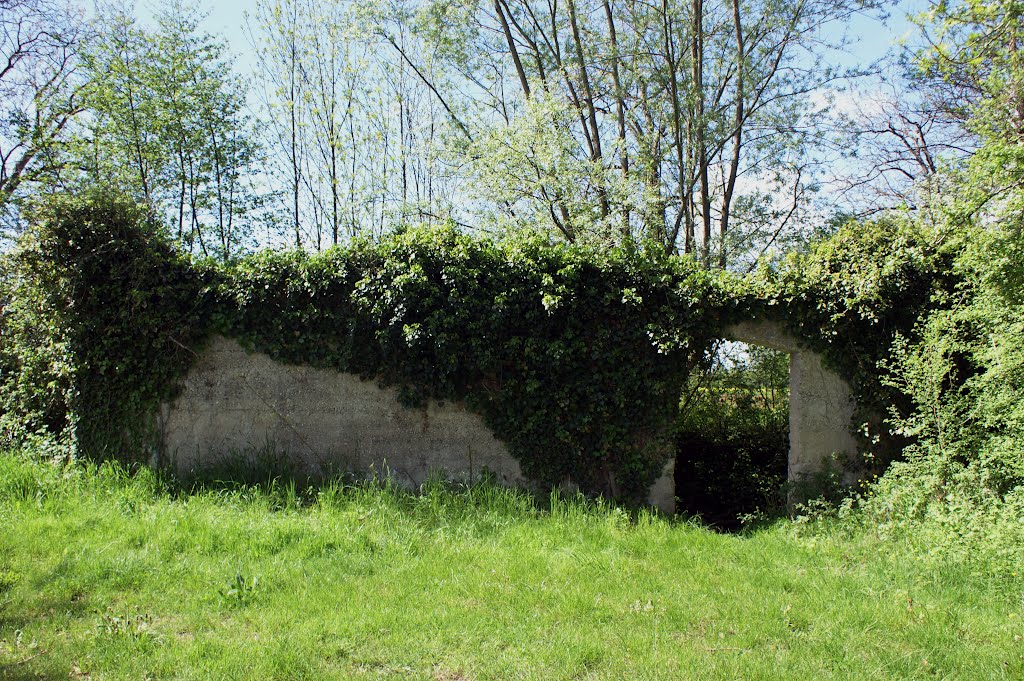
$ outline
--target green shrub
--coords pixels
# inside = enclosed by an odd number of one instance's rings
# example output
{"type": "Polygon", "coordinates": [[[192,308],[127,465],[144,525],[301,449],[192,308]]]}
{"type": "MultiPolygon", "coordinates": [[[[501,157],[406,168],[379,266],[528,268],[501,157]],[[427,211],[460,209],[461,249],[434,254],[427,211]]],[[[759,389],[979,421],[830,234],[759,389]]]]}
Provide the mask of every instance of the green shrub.
{"type": "Polygon", "coordinates": [[[922,316],[912,335],[898,338],[885,365],[884,382],[907,397],[913,407],[908,412],[892,412],[892,424],[908,439],[903,461],[892,467],[863,501],[863,511],[889,533],[928,540],[932,552],[990,566],[985,568],[1018,572],[1024,565],[1020,550],[1024,520],[1024,308],[1020,285],[1024,264],[1018,223],[1011,219],[997,225],[963,228],[956,238],[959,253],[954,265],[961,281],[946,303],[922,316]]]}
{"type": "Polygon", "coordinates": [[[67,330],[45,293],[45,289],[26,265],[32,258],[31,246],[22,245],[22,249],[0,257],[0,298],[2,305],[0,312],[0,435],[4,446],[35,433],[55,433],[70,431],[73,414],[70,409],[74,386],[73,362],[67,330]]]}
{"type": "Polygon", "coordinates": [[[163,239],[154,220],[126,199],[101,194],[55,200],[43,205],[33,217],[33,226],[7,260],[9,306],[4,307],[4,420],[9,436],[39,430],[70,435],[78,450],[100,459],[118,458],[132,460],[147,456],[156,404],[174,394],[175,380],[193,363],[193,347],[206,331],[209,314],[209,289],[203,269],[195,268],[163,239]]]}

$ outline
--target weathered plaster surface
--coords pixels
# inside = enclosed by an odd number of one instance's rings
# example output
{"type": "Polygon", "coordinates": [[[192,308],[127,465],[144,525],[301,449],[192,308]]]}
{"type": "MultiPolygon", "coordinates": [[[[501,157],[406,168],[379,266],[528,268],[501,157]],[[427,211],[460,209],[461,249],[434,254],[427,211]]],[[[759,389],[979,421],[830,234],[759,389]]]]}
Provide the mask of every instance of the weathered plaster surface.
{"type": "MultiPolygon", "coordinates": [[[[435,473],[458,479],[477,479],[485,470],[506,485],[528,485],[518,463],[478,416],[453,403],[430,402],[426,407],[411,409],[400,405],[396,391],[342,372],[279,363],[264,354],[246,352],[236,341],[218,337],[211,342],[184,379],[179,397],[160,411],[163,455],[177,473],[186,475],[234,457],[252,457],[269,449],[278,457],[285,457],[291,466],[314,476],[338,472],[391,476],[400,483],[415,487],[435,473]]],[[[652,488],[649,502],[665,512],[674,511],[673,462],[668,462],[665,475],[652,488]]]]}
{"type": "Polygon", "coordinates": [[[745,322],[732,326],[726,334],[730,339],[790,352],[790,446],[788,476],[791,481],[821,471],[830,457],[835,454],[854,454],[857,450],[857,443],[851,430],[855,407],[848,384],[831,370],[823,366],[821,356],[801,346],[797,340],[782,329],[780,325],[770,322],[745,322]]]}
{"type": "Polygon", "coordinates": [[[455,404],[431,402],[424,408],[406,409],[397,401],[397,391],[337,371],[282,364],[261,353],[248,353],[235,341],[217,337],[205,350],[185,378],[178,399],[162,409],[161,420],[164,456],[179,474],[187,474],[223,461],[225,457],[251,457],[270,448],[275,456],[286,457],[290,465],[313,476],[339,472],[380,475],[388,472],[398,482],[412,486],[421,484],[432,472],[459,478],[477,479],[485,469],[507,485],[526,483],[518,463],[477,416],[455,404]]]}
{"type": "Polygon", "coordinates": [[[675,486],[675,460],[674,455],[665,465],[660,476],[651,487],[648,492],[648,504],[668,514],[674,513],[676,509],[675,486]]]}

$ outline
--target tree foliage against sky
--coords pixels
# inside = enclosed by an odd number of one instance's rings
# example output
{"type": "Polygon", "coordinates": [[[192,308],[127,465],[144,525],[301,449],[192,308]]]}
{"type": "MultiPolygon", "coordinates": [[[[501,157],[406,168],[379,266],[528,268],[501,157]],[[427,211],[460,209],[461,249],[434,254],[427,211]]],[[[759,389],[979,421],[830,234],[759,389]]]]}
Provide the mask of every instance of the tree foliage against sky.
{"type": "MultiPolygon", "coordinates": [[[[829,37],[828,30],[867,6],[858,2],[716,2],[697,0],[688,3],[570,2],[566,5],[501,0],[476,11],[474,32],[478,41],[489,41],[489,46],[477,48],[462,70],[514,73],[520,92],[508,97],[509,84],[485,90],[485,102],[515,129],[522,114],[530,115],[530,101],[554,100],[567,110],[564,120],[551,127],[565,126],[574,143],[571,154],[588,169],[575,180],[578,196],[566,197],[545,186],[562,168],[537,168],[540,200],[548,206],[552,224],[570,240],[583,227],[628,239],[642,235],[662,242],[667,249],[697,253],[705,263],[726,264],[728,247],[756,233],[762,242],[776,239],[799,213],[816,178],[811,151],[821,130],[821,109],[811,99],[842,74],[824,61],[825,52],[843,40],[829,37]],[[565,203],[588,205],[589,215],[575,216],[565,203]]],[[[524,165],[533,165],[528,151],[519,151],[524,165]]]]}
{"type": "Polygon", "coordinates": [[[152,31],[139,26],[127,7],[111,4],[100,7],[96,19],[97,37],[84,45],[83,58],[88,84],[84,94],[89,116],[83,123],[87,133],[80,138],[78,158],[82,182],[111,186],[135,197],[163,216],[176,240],[189,252],[228,258],[251,246],[252,218],[260,200],[252,184],[261,152],[246,105],[247,83],[234,73],[224,42],[200,29],[201,16],[193,5],[177,0],[162,6],[152,31]]]}
{"type": "Polygon", "coordinates": [[[140,24],[130,3],[100,5],[88,23],[52,0],[10,0],[4,4],[5,53],[10,66],[0,76],[11,106],[3,127],[2,204],[26,180],[41,188],[100,181],[133,194],[162,214],[169,230],[187,251],[231,258],[257,240],[320,249],[360,234],[378,236],[397,224],[446,222],[486,232],[531,228],[563,240],[621,243],[650,237],[672,252],[690,252],[708,266],[743,268],[765,253],[800,242],[831,210],[867,213],[932,204],[920,191],[946,181],[945,168],[975,153],[987,129],[1012,137],[1021,120],[1021,96],[1006,76],[1020,59],[1008,46],[1019,38],[1019,2],[936,2],[919,20],[927,47],[920,59],[905,51],[905,79],[888,82],[889,95],[872,84],[867,96],[839,95],[856,101],[844,137],[836,138],[834,96],[865,68],[839,68],[845,23],[882,5],[874,0],[690,0],[678,3],[638,3],[633,0],[487,0],[259,0],[246,17],[256,66],[252,82],[239,77],[223,40],[204,31],[199,6],[177,0],[154,12],[152,27],[140,24]],[[837,143],[860,160],[826,164],[837,143]],[[989,107],[985,92],[1000,93],[1000,107],[989,107]],[[821,198],[821,189],[845,191],[821,198]]]}
{"type": "Polygon", "coordinates": [[[88,30],[81,13],[69,3],[59,0],[0,0],[0,211],[7,212],[23,184],[46,180],[53,182],[63,166],[61,148],[73,119],[82,109],[80,94],[82,80],[79,76],[78,45],[88,30]]]}
{"type": "Polygon", "coordinates": [[[618,242],[652,237],[669,250],[691,252],[710,264],[725,265],[731,254],[755,255],[797,229],[819,177],[814,147],[823,140],[825,89],[847,74],[826,60],[844,41],[841,23],[876,4],[857,0],[695,2],[654,5],[631,2],[470,2],[445,0],[383,3],[265,0],[249,19],[272,121],[269,138],[287,185],[288,208],[295,241],[321,246],[346,231],[372,231],[387,220],[431,221],[442,215],[481,229],[539,228],[562,239],[618,242]]]}
{"type": "Polygon", "coordinates": [[[431,55],[413,35],[414,25],[404,22],[394,31],[383,29],[372,8],[349,3],[308,0],[260,0],[248,16],[247,25],[255,50],[259,82],[258,89],[269,118],[265,138],[281,183],[280,216],[292,244],[320,249],[359,234],[380,235],[390,224],[413,221],[434,224],[452,215],[455,186],[447,181],[451,173],[440,157],[444,128],[443,99],[426,87],[420,77],[433,78],[434,70],[431,55]]]}

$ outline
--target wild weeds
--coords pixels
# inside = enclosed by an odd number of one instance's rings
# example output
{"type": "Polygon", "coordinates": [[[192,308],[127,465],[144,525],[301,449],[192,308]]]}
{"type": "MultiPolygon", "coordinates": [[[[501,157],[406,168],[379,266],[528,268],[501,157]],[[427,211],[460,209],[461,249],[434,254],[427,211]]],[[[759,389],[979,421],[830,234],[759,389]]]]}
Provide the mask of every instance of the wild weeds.
{"type": "Polygon", "coordinates": [[[236,573],[234,577],[227,581],[226,585],[217,590],[221,603],[229,607],[242,607],[250,604],[255,600],[259,592],[259,578],[255,575],[247,578],[241,573],[236,573]]]}

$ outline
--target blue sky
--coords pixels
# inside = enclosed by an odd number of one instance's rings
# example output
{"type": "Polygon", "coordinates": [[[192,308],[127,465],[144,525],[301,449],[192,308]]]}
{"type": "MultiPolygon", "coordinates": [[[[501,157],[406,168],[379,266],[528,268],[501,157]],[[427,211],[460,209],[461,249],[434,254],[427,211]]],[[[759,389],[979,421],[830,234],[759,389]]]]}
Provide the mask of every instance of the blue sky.
{"type": "MultiPolygon", "coordinates": [[[[845,27],[854,41],[850,48],[850,54],[844,60],[848,66],[864,65],[873,62],[891,48],[896,40],[913,32],[913,27],[907,20],[907,15],[923,11],[928,5],[928,0],[898,0],[890,11],[890,19],[886,22],[867,16],[857,17],[845,27]]],[[[209,15],[203,24],[207,31],[225,37],[232,52],[236,57],[236,66],[240,72],[248,75],[253,69],[252,51],[245,31],[245,13],[252,10],[254,3],[250,0],[200,0],[198,4],[209,15]]],[[[138,16],[146,23],[152,15],[152,8],[160,4],[151,0],[142,0],[137,7],[138,16]]]]}
{"type": "MultiPolygon", "coordinates": [[[[199,0],[198,5],[208,15],[202,26],[210,33],[224,37],[227,41],[232,53],[236,58],[236,68],[242,73],[250,75],[254,65],[251,56],[251,48],[244,28],[246,11],[251,11],[255,4],[250,0],[199,0]]],[[[158,0],[137,0],[136,14],[145,23],[151,23],[154,9],[160,6],[158,0]]]]}

